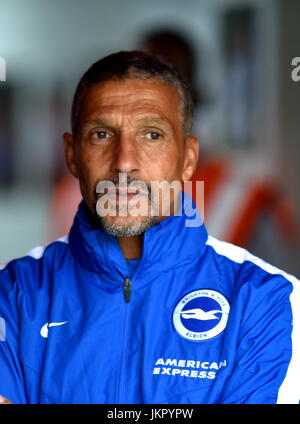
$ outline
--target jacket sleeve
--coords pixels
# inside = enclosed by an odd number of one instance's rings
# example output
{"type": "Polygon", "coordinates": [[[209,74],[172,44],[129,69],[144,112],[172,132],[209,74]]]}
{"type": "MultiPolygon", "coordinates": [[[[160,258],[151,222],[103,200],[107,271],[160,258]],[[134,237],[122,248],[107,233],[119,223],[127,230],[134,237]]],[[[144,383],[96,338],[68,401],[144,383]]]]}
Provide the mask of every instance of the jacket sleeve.
{"type": "Polygon", "coordinates": [[[288,370],[284,380],[280,387],[277,400],[278,404],[300,404],[300,306],[300,281],[293,277],[292,279],[293,287],[293,291],[290,297],[293,319],[292,342],[292,356],[291,360],[289,364],[288,370]]]}
{"type": "MultiPolygon", "coordinates": [[[[280,388],[285,379],[292,356],[292,340],[293,316],[290,295],[293,289],[293,284],[281,275],[268,275],[264,273],[261,279],[262,272],[247,275],[248,280],[239,291],[239,297],[244,297],[245,302],[236,302],[240,305],[241,303],[245,304],[244,311],[238,311],[242,319],[240,323],[237,347],[235,355],[235,362],[232,374],[228,378],[221,399],[221,403],[249,404],[272,404],[277,403],[280,388]]],[[[290,403],[298,403],[297,397],[298,383],[290,389],[293,395],[290,399],[290,403]]],[[[233,303],[232,308],[234,314],[235,307],[233,303]]]]}
{"type": "Polygon", "coordinates": [[[0,333],[0,394],[14,403],[27,403],[25,387],[25,373],[20,358],[20,325],[19,306],[20,294],[17,283],[14,277],[13,269],[9,264],[4,269],[0,270],[0,333]]]}

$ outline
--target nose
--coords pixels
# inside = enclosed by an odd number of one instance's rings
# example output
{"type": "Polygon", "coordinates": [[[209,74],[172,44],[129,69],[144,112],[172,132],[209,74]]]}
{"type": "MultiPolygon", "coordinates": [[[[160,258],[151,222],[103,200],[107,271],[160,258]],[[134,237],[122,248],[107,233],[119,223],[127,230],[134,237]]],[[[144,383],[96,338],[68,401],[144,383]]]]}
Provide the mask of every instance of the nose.
{"type": "Polygon", "coordinates": [[[120,134],[119,139],[115,146],[114,155],[112,163],[112,171],[115,173],[125,173],[130,174],[136,171],[138,171],[137,150],[133,137],[128,134],[120,134]]]}

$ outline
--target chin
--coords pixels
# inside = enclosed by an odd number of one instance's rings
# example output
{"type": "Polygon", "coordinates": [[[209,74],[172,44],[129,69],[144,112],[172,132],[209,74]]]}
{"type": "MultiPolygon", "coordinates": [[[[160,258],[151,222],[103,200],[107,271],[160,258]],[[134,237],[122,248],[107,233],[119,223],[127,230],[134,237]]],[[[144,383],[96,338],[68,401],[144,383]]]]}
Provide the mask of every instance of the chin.
{"type": "Polygon", "coordinates": [[[99,217],[100,223],[102,228],[108,233],[114,236],[121,237],[130,237],[140,235],[142,234],[154,225],[157,225],[159,221],[158,217],[152,216],[145,216],[129,217],[131,216],[123,217],[118,216],[114,217],[107,216],[105,217],[99,217]]]}

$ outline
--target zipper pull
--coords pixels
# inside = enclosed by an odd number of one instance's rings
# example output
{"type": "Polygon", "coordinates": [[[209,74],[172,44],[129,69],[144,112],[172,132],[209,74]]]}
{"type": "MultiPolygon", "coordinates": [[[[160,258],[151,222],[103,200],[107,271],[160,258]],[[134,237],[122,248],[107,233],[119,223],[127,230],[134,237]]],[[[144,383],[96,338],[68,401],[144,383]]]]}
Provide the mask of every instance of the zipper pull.
{"type": "Polygon", "coordinates": [[[131,282],[129,278],[126,278],[124,282],[124,294],[126,303],[128,303],[130,301],[131,289],[131,282]]]}

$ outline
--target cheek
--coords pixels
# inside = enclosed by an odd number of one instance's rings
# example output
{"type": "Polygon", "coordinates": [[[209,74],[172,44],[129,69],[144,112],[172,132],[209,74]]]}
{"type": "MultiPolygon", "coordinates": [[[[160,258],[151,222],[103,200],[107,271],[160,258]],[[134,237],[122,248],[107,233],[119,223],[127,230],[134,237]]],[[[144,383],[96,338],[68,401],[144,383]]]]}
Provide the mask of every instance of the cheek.
{"type": "Polygon", "coordinates": [[[79,151],[78,160],[79,167],[79,172],[83,179],[90,180],[94,178],[97,178],[97,174],[99,174],[103,168],[104,163],[102,157],[98,157],[101,156],[96,152],[89,149],[82,149],[82,151],[79,151]]]}
{"type": "MultiPolygon", "coordinates": [[[[175,180],[181,180],[181,176],[182,172],[183,162],[178,151],[161,151],[157,152],[147,158],[147,173],[152,179],[161,181],[164,180],[170,181],[175,180]]],[[[145,171],[145,165],[144,168],[141,162],[141,172],[145,171]]]]}
{"type": "Polygon", "coordinates": [[[174,156],[169,156],[165,159],[167,160],[159,161],[157,164],[157,169],[160,176],[160,180],[164,179],[170,182],[179,180],[180,181],[181,181],[182,171],[182,164],[178,157],[174,156]]]}
{"type": "Polygon", "coordinates": [[[78,161],[78,170],[79,182],[82,194],[85,199],[88,197],[91,198],[95,189],[95,187],[97,176],[97,169],[96,165],[93,161],[92,157],[86,156],[80,156],[80,159],[78,161]]]}

